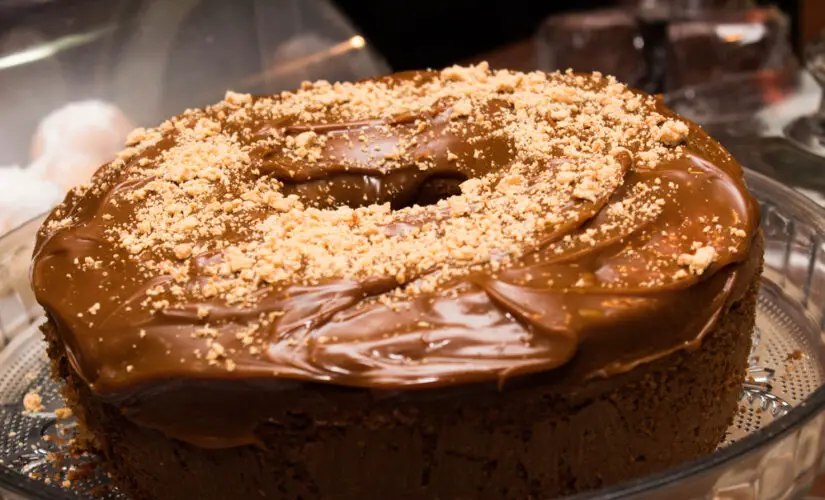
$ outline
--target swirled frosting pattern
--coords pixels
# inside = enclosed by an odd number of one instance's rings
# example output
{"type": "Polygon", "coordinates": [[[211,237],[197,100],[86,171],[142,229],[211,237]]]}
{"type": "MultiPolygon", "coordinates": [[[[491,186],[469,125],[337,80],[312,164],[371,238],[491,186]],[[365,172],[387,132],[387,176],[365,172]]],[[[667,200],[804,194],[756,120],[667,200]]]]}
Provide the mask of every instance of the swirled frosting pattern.
{"type": "MultiPolygon", "coordinates": [[[[135,131],[120,158],[100,168],[90,185],[74,189],[46,221],[39,236],[32,272],[34,290],[65,344],[71,366],[97,394],[117,402],[137,420],[193,442],[215,446],[243,442],[254,422],[214,425],[197,437],[172,425],[151,398],[173,405],[188,384],[251,382],[269,384],[305,382],[388,390],[407,390],[481,382],[503,383],[507,378],[563,368],[570,380],[609,376],[694,344],[742,289],[740,275],[758,228],[758,211],[735,160],[700,129],[680,119],[655,100],[603,76],[492,71],[483,65],[432,72],[411,72],[363,82],[306,84],[298,91],[263,98],[231,93],[218,105],[186,112],[155,129],[135,131]]],[[[209,404],[226,404],[222,388],[209,404]]]]}

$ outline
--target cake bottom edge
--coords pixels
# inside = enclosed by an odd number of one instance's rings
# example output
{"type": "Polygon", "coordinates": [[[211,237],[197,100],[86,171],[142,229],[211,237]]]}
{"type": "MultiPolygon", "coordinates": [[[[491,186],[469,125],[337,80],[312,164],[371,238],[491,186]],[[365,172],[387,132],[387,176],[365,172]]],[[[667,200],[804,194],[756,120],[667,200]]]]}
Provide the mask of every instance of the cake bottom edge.
{"type": "Polygon", "coordinates": [[[119,488],[135,500],[163,499],[288,498],[316,499],[335,498],[549,498],[594,489],[660,471],[714,451],[735,416],[755,318],[758,276],[744,297],[731,304],[697,350],[679,352],[633,370],[628,382],[592,400],[572,402],[557,394],[549,394],[540,386],[520,388],[518,398],[504,396],[498,408],[472,401],[452,401],[439,411],[427,406],[412,412],[408,406],[394,410],[387,402],[379,409],[359,419],[357,409],[343,408],[341,421],[316,421],[299,407],[260,426],[256,433],[262,444],[220,449],[205,449],[167,437],[158,431],[136,425],[117,408],[103,401],[72,370],[51,324],[44,326],[55,378],[64,382],[64,396],[79,421],[81,445],[100,454],[119,488]]]}

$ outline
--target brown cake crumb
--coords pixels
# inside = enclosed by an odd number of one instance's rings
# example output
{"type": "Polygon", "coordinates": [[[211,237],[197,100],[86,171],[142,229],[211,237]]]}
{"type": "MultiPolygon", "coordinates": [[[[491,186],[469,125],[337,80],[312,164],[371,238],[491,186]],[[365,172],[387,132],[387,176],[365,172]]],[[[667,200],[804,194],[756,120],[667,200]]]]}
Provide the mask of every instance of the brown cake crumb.
{"type": "Polygon", "coordinates": [[[790,361],[790,360],[794,360],[794,361],[802,359],[804,355],[799,349],[793,351],[788,354],[786,359],[790,361]]]}
{"type": "Polygon", "coordinates": [[[65,408],[59,408],[54,411],[57,420],[64,420],[70,418],[73,414],[71,408],[67,408],[63,407],[65,408]]]}
{"type": "Polygon", "coordinates": [[[706,246],[699,248],[692,254],[681,254],[678,258],[679,265],[688,266],[691,273],[695,275],[700,275],[715,261],[717,254],[716,249],[710,246],[706,246]]]}
{"type": "Polygon", "coordinates": [[[667,121],[659,127],[657,134],[658,134],[658,140],[670,146],[675,146],[683,142],[686,138],[689,132],[689,128],[684,122],[673,119],[667,121]]]}
{"type": "Polygon", "coordinates": [[[175,257],[180,260],[184,260],[191,256],[192,252],[192,244],[180,244],[175,246],[174,251],[175,257]]]}
{"type": "Polygon", "coordinates": [[[38,393],[34,392],[29,392],[24,396],[23,403],[26,412],[42,412],[45,408],[42,402],[42,397],[38,393]]]}

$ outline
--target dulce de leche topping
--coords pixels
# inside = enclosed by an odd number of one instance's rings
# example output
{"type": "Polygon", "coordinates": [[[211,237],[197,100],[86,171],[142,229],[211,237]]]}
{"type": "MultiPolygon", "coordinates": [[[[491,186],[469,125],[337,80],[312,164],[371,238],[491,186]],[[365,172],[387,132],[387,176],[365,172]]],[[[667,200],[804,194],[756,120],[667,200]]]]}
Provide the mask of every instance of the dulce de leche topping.
{"type": "Polygon", "coordinates": [[[73,368],[101,396],[134,402],[137,394],[158,394],[188,381],[304,381],[393,390],[502,380],[563,367],[578,380],[620,372],[695,343],[743,288],[739,276],[757,230],[758,214],[735,160],[701,130],[662,107],[658,101],[603,76],[490,71],[485,64],[433,72],[410,72],[358,83],[306,83],[300,90],[263,98],[230,93],[217,105],[184,113],[155,129],[135,131],[118,159],[100,168],[90,185],[73,190],[42,227],[31,274],[36,295],[57,328],[73,368]]]}

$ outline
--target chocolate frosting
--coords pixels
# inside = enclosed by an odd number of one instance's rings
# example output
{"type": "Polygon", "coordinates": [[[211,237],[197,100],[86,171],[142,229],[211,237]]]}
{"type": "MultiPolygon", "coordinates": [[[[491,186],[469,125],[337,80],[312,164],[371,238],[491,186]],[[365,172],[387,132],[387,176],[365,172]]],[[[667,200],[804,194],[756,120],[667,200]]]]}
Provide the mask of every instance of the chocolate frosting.
{"type": "MultiPolygon", "coordinates": [[[[699,128],[690,123],[677,155],[650,166],[641,166],[632,140],[618,155],[620,180],[590,200],[570,208],[571,217],[541,233],[524,252],[497,270],[481,266],[437,282],[434,289],[414,294],[397,294],[422,276],[412,276],[402,281],[382,275],[260,285],[252,299],[233,303],[220,296],[204,298],[186,288],[184,301],[161,293],[152,300],[170,299],[174,307],[146,308],[147,293],[174,282],[171,273],[145,271],[139,258],[126,258],[122,242],[106,232],[116,222],[130,220],[140,202],[125,196],[146,186],[156,174],[151,170],[178,141],[176,127],[161,128],[160,138],[123,156],[119,169],[102,167],[89,187],[72,191],[42,227],[32,267],[32,287],[65,345],[69,364],[98,395],[117,405],[137,422],[202,446],[228,446],[254,442],[254,430],[283,393],[318,384],[403,392],[490,383],[500,386],[510,378],[560,369],[569,385],[621,373],[680,349],[695,347],[727,305],[742,295],[755,270],[748,258],[759,225],[758,206],[745,187],[741,166],[699,128]],[[640,210],[624,224],[614,225],[608,207],[624,201],[629,207],[656,204],[662,208],[647,215],[640,210]],[[232,365],[204,356],[204,326],[232,365]],[[706,247],[713,248],[713,259],[696,269],[681,257],[706,247]],[[264,317],[273,319],[249,334],[261,349],[247,349],[248,338],[236,333],[264,317]],[[668,185],[670,196],[664,201],[638,187],[668,185]],[[241,415],[227,409],[250,398],[261,404],[241,415]]],[[[353,121],[340,120],[331,105],[323,121],[255,113],[241,127],[224,120],[222,132],[235,136],[248,152],[247,180],[268,176],[283,181],[283,191],[318,209],[390,203],[394,210],[460,193],[462,181],[508,172],[515,156],[514,138],[469,124],[460,135],[447,128],[453,108],[447,104],[422,113],[353,121]],[[297,136],[308,130],[327,137],[322,158],[314,163],[294,158],[266,140],[274,134],[297,136]],[[429,159],[427,170],[413,164],[388,169],[374,158],[387,156],[403,142],[408,157],[429,159]],[[413,124],[427,122],[426,133],[413,124]]],[[[214,250],[190,256],[186,286],[201,285],[223,253],[214,250]]],[[[435,78],[432,73],[418,72],[385,77],[389,85],[435,78]]],[[[480,112],[491,117],[509,106],[506,100],[489,99],[480,112]]],[[[222,186],[223,199],[242,199],[241,181],[222,186]]],[[[411,216],[384,230],[391,232],[429,223],[411,216]]],[[[230,228],[220,237],[230,243],[248,236],[230,228]]],[[[657,102],[654,110],[666,119],[679,119],[657,102]]],[[[566,157],[558,151],[558,160],[541,166],[551,173],[566,157]]],[[[221,119],[218,106],[204,113],[221,119]]],[[[180,123],[196,126],[186,114],[180,123]]],[[[253,98],[250,110],[266,98],[253,98]]]]}

